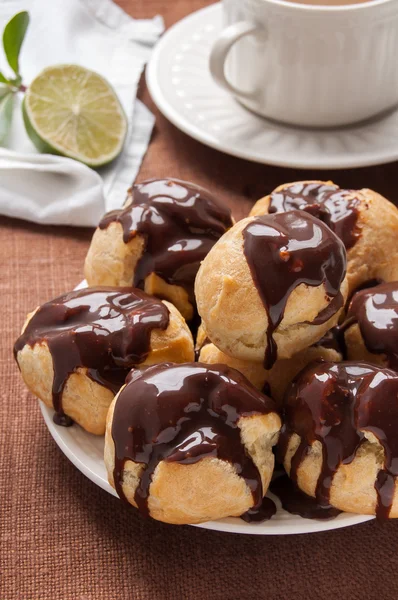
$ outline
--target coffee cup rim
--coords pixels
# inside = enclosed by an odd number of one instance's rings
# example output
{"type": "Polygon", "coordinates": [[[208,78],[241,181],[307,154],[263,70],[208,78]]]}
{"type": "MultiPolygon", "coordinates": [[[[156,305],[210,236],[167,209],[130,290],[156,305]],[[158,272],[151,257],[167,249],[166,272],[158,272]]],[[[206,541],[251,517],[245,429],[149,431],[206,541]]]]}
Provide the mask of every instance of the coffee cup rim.
{"type": "Polygon", "coordinates": [[[359,11],[368,11],[373,10],[378,6],[396,3],[398,9],[398,0],[363,0],[362,2],[353,4],[329,5],[306,4],[298,2],[293,2],[286,0],[256,0],[257,3],[268,4],[279,6],[293,10],[304,12],[321,13],[337,13],[359,11]]]}

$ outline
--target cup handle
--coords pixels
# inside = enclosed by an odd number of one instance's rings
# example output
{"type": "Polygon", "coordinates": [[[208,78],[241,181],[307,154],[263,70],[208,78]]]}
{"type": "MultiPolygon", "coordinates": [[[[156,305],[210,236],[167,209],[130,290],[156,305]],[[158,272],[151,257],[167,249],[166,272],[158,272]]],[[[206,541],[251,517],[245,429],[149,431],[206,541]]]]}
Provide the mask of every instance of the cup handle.
{"type": "Polygon", "coordinates": [[[210,71],[213,78],[219,85],[231,93],[239,96],[248,98],[253,97],[254,92],[241,90],[228,81],[225,72],[225,65],[229,52],[234,44],[246,35],[252,34],[258,30],[258,25],[252,22],[246,21],[242,21],[233,24],[223,30],[213,47],[210,56],[210,71]]]}

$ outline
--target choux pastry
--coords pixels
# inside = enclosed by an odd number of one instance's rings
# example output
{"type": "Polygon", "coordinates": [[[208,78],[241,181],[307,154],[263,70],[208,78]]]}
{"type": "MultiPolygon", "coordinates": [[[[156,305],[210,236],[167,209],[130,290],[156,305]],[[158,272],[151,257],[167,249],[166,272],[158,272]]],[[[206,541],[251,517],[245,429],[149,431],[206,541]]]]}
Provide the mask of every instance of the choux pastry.
{"type": "Polygon", "coordinates": [[[85,276],[89,285],[133,286],[143,289],[147,293],[172,302],[188,321],[194,316],[195,302],[193,291],[194,280],[200,263],[214,244],[233,223],[229,209],[219,204],[209,192],[196,185],[175,179],[148,180],[133,186],[125,208],[108,213],[101,221],[94,235],[85,261],[85,276]]]}
{"type": "Polygon", "coordinates": [[[221,237],[203,261],[196,279],[195,288],[198,310],[208,337],[222,352],[240,360],[263,361],[265,369],[270,369],[277,359],[288,358],[318,341],[337,322],[347,296],[347,283],[345,279],[346,255],[343,243],[325,224],[303,211],[294,211],[278,214],[242,219],[221,237]]]}
{"type": "Polygon", "coordinates": [[[398,376],[396,372],[363,362],[343,362],[338,364],[322,362],[310,366],[294,381],[286,395],[283,418],[284,422],[278,449],[290,478],[303,491],[317,500],[320,505],[332,506],[342,511],[374,515],[380,518],[398,517],[398,499],[397,486],[398,464],[398,376]]]}
{"type": "Polygon", "coordinates": [[[148,296],[144,292],[130,288],[115,288],[100,287],[79,290],[65,294],[41,306],[29,315],[21,335],[15,344],[14,353],[23,378],[29,390],[55,411],[54,421],[59,424],[68,425],[75,421],[89,432],[99,435],[104,435],[107,411],[114,396],[124,383],[126,377],[132,367],[149,365],[167,360],[181,362],[193,360],[194,353],[192,336],[183,318],[173,305],[148,296]]]}
{"type": "Polygon", "coordinates": [[[272,400],[259,392],[238,372],[223,365],[205,365],[198,363],[188,363],[183,365],[169,364],[156,365],[141,372],[133,371],[127,382],[113,402],[108,413],[105,443],[105,462],[110,483],[117,491],[120,497],[139,509],[142,513],[164,522],[181,524],[198,523],[230,516],[242,516],[247,520],[260,520],[273,514],[272,501],[263,502],[274,468],[273,445],[277,442],[281,421],[272,400]]]}

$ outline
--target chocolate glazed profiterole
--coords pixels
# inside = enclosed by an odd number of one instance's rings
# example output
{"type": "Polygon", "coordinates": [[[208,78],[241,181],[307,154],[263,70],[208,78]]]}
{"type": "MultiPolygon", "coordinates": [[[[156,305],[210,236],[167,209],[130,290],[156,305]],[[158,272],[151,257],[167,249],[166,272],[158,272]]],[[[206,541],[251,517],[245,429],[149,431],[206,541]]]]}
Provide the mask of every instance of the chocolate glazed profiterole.
{"type": "Polygon", "coordinates": [[[330,227],[343,242],[347,251],[347,275],[349,286],[349,296],[357,289],[371,280],[393,281],[398,279],[398,209],[385,198],[370,189],[352,190],[341,189],[330,181],[302,181],[281,185],[269,195],[259,200],[254,206],[250,214],[254,216],[279,213],[298,209],[303,210],[317,217],[330,227]]]}
{"type": "MultiPolygon", "coordinates": [[[[113,288],[100,287],[79,290],[68,293],[39,307],[29,319],[21,335],[15,344],[14,353],[28,387],[35,387],[35,382],[30,382],[32,370],[40,370],[40,363],[30,363],[33,354],[28,352],[45,344],[51,356],[52,370],[51,402],[56,412],[54,420],[58,425],[72,425],[72,419],[64,413],[63,395],[69,376],[84,368],[86,377],[111,391],[108,405],[123,384],[130,369],[146,361],[151,351],[151,336],[157,331],[166,339],[166,330],[170,331],[169,325],[179,319],[181,327],[185,329],[186,346],[185,359],[193,355],[193,342],[183,320],[174,307],[148,295],[141,291],[130,288],[113,288]]],[[[174,339],[165,340],[172,347],[168,356],[173,356],[174,339]]],[[[179,348],[184,356],[184,344],[179,348]]],[[[33,389],[44,401],[49,399],[41,397],[37,390],[33,389]]]]}
{"type": "Polygon", "coordinates": [[[374,514],[381,519],[398,516],[398,501],[395,496],[398,467],[398,375],[393,371],[362,362],[325,363],[313,364],[302,372],[287,393],[284,412],[284,423],[280,437],[278,451],[293,482],[305,492],[314,496],[319,504],[327,507],[331,505],[341,510],[366,514],[374,514]],[[320,443],[320,449],[315,448],[320,443]]]}
{"type": "Polygon", "coordinates": [[[108,417],[105,458],[110,478],[120,497],[137,506],[142,513],[167,522],[199,522],[223,516],[239,516],[237,505],[246,507],[244,519],[248,521],[269,519],[276,510],[271,500],[263,499],[273,471],[272,444],[276,442],[280,424],[273,401],[256,390],[239,372],[224,365],[206,365],[198,363],[180,365],[167,364],[152,366],[139,375],[133,372],[111,407],[108,417]],[[130,476],[134,486],[130,487],[127,465],[130,460],[141,469],[130,476]],[[211,476],[215,467],[217,478],[214,488],[208,488],[207,476],[211,476]],[[173,469],[172,465],[183,465],[170,473],[157,469],[165,466],[173,469]],[[173,494],[177,497],[177,506],[172,504],[173,494]],[[198,477],[191,479],[197,468],[198,477]]]}
{"type": "Polygon", "coordinates": [[[357,292],[353,297],[349,306],[346,320],[340,328],[340,340],[344,336],[347,358],[351,360],[365,360],[386,366],[398,372],[398,282],[391,282],[382,284],[357,292]]]}
{"type": "Polygon", "coordinates": [[[248,218],[239,222],[219,240],[202,263],[195,284],[198,307],[207,335],[222,352],[239,360],[263,361],[265,369],[271,369],[277,359],[286,359],[317,342],[337,321],[347,295],[347,284],[345,280],[346,258],[344,246],[337,236],[321,221],[302,211],[291,212],[248,218]]]}
{"type": "Polygon", "coordinates": [[[195,300],[193,289],[194,281],[200,263],[214,244],[233,223],[229,209],[217,203],[216,199],[206,190],[193,184],[174,179],[148,180],[132,187],[130,201],[124,209],[110,212],[103,218],[95,235],[86,260],[85,273],[89,284],[130,285],[143,289],[147,292],[169,300],[177,306],[185,318],[192,319],[195,300]]]}
{"type": "Polygon", "coordinates": [[[326,229],[317,228],[315,232],[313,219],[300,219],[300,213],[291,212],[278,214],[271,217],[260,217],[247,225],[243,231],[244,251],[254,281],[268,316],[267,339],[264,367],[270,370],[277,358],[277,346],[273,337],[274,331],[282,321],[288,299],[292,291],[302,283],[314,287],[324,284],[326,293],[330,300],[328,305],[312,322],[315,326],[326,322],[343,307],[344,301],[340,288],[345,275],[345,254],[326,229]]]}
{"type": "Polygon", "coordinates": [[[331,183],[323,183],[311,182],[307,183],[299,182],[274,192],[270,196],[268,211],[269,214],[298,210],[303,210],[318,218],[331,228],[342,241],[347,249],[351,248],[362,234],[357,225],[359,213],[358,208],[362,200],[355,195],[355,190],[343,190],[331,183]]]}

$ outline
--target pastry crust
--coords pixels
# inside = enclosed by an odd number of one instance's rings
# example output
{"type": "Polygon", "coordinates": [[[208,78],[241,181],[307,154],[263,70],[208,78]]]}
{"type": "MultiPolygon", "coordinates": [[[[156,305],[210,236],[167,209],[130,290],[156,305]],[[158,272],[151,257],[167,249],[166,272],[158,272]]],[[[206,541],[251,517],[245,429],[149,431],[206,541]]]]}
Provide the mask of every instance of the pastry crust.
{"type": "Polygon", "coordinates": [[[104,286],[132,286],[133,276],[137,263],[142,255],[144,247],[144,240],[142,236],[138,234],[126,243],[123,240],[123,226],[118,222],[112,222],[104,229],[97,228],[93,236],[86,258],[84,268],[85,277],[90,287],[99,285],[104,286]]]}
{"type": "MultiPolygon", "coordinates": [[[[354,192],[351,194],[361,200],[358,210],[357,228],[361,231],[360,237],[352,247],[347,249],[347,277],[349,288],[349,296],[359,287],[369,281],[379,279],[388,282],[398,280],[398,210],[396,206],[379,194],[372,190],[365,188],[354,192]]],[[[268,214],[271,194],[257,201],[250,212],[250,216],[258,216],[268,214]]],[[[309,180],[301,183],[316,183],[330,185],[332,181],[309,180]]],[[[275,191],[279,191],[298,182],[292,182],[277,187],[275,191]]]]}
{"type": "MultiPolygon", "coordinates": [[[[70,417],[87,431],[97,435],[103,435],[105,431],[106,416],[114,395],[112,391],[91,379],[86,368],[80,368],[69,376],[62,394],[62,405],[64,413],[70,417]]],[[[171,304],[164,301],[170,313],[169,325],[165,331],[158,329],[152,330],[150,340],[151,350],[145,361],[137,366],[140,368],[161,362],[184,362],[193,360],[194,354],[192,336],[184,320],[176,308],[171,304]]],[[[52,394],[53,376],[54,378],[53,361],[47,343],[43,341],[31,347],[27,344],[17,353],[17,360],[23,379],[29,390],[49,407],[53,407],[52,394]]],[[[34,314],[33,312],[28,318],[24,326],[23,331],[34,314]]]]}
{"type": "MultiPolygon", "coordinates": [[[[333,478],[330,495],[330,503],[340,510],[347,512],[372,515],[376,514],[377,498],[375,483],[379,470],[383,468],[384,460],[384,453],[383,448],[374,435],[367,431],[364,433],[367,440],[358,450],[355,457],[351,463],[340,465],[333,478]]],[[[307,494],[314,497],[317,483],[321,470],[323,458],[321,443],[316,440],[297,470],[297,484],[307,494]]],[[[288,475],[290,472],[291,460],[300,442],[300,437],[294,433],[290,438],[284,461],[284,465],[288,475]]],[[[398,483],[396,479],[394,497],[390,513],[390,518],[398,518],[398,483]]]]}
{"type": "MultiPolygon", "coordinates": [[[[200,351],[199,358],[199,362],[207,364],[225,364],[239,371],[259,390],[263,390],[265,383],[270,381],[269,380],[268,376],[270,372],[265,370],[261,362],[246,361],[231,357],[219,350],[211,341],[203,345],[200,351]]],[[[272,393],[271,394],[274,400],[277,400],[272,393]]]]}
{"type": "Polygon", "coordinates": [[[347,253],[347,273],[350,294],[363,284],[374,279],[378,279],[388,282],[398,280],[398,208],[381,195],[369,189],[361,189],[360,193],[364,199],[364,203],[359,208],[358,226],[362,229],[362,234],[357,242],[347,253]]]}
{"type": "MultiPolygon", "coordinates": [[[[183,464],[161,461],[155,470],[149,490],[148,506],[151,517],[167,523],[178,524],[188,524],[199,523],[231,516],[240,516],[254,505],[252,494],[244,479],[239,476],[231,463],[216,458],[204,458],[193,464],[183,464]]],[[[266,415],[241,418],[238,425],[241,431],[241,438],[248,452],[260,472],[264,495],[268,488],[274,468],[274,456],[271,448],[277,441],[281,425],[280,416],[276,413],[272,412],[266,415]]],[[[127,501],[136,507],[134,496],[143,466],[128,459],[124,465],[122,489],[127,501]]],[[[112,436],[112,424],[114,409],[118,397],[117,395],[110,407],[107,418],[104,458],[110,484],[115,487],[113,475],[115,460],[115,448],[112,436]]]]}
{"type": "Polygon", "coordinates": [[[342,360],[342,355],[334,349],[327,348],[320,346],[312,346],[301,351],[289,359],[284,359],[278,360],[270,370],[266,370],[260,362],[244,361],[230,357],[222,352],[213,343],[208,343],[203,346],[199,358],[199,362],[210,364],[214,364],[218,363],[225,364],[241,372],[258,390],[263,390],[266,383],[270,386],[270,394],[280,408],[283,404],[283,400],[286,390],[293,379],[302,369],[315,360],[321,360],[339,362],[342,360]]]}
{"type": "MultiPolygon", "coordinates": [[[[144,252],[145,241],[142,235],[138,234],[125,244],[123,240],[123,226],[118,222],[112,222],[104,229],[97,228],[94,234],[85,260],[84,273],[89,286],[131,286],[134,278],[134,273],[137,265],[144,252]]],[[[154,273],[152,273],[145,278],[144,290],[147,294],[156,296],[169,301],[175,305],[186,320],[190,320],[193,316],[195,310],[189,300],[188,294],[183,287],[170,284],[154,273]]]]}
{"type": "MultiPolygon", "coordinates": [[[[213,343],[224,353],[234,358],[259,362],[263,360],[267,343],[266,336],[268,321],[267,314],[253,281],[251,272],[243,251],[243,230],[254,219],[249,217],[238,222],[220,238],[202,263],[195,281],[195,291],[198,309],[205,329],[213,343]]],[[[301,283],[289,296],[282,321],[273,334],[278,350],[278,359],[291,357],[299,351],[315,343],[338,322],[341,311],[337,311],[328,321],[320,325],[310,324],[329,303],[324,284],[314,288],[301,283]]],[[[345,301],[347,297],[347,282],[345,278],[340,289],[345,301]]]]}

